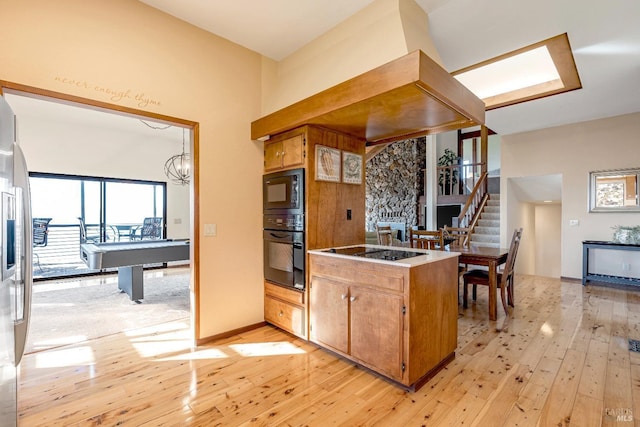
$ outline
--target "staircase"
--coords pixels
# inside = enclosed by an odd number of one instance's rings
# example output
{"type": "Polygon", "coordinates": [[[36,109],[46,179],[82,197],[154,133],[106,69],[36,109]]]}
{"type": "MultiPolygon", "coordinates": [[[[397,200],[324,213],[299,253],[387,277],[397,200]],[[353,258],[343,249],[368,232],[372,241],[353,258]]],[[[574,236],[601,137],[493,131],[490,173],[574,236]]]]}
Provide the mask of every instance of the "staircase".
{"type": "Polygon", "coordinates": [[[471,246],[500,247],[500,194],[490,194],[489,198],[472,233],[471,238],[471,246]]]}

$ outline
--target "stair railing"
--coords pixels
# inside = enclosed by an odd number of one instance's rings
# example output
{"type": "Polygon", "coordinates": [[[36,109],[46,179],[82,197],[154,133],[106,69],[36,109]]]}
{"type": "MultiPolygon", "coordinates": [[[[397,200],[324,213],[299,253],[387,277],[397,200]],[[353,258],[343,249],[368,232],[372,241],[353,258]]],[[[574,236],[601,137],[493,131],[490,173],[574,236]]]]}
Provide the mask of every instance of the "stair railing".
{"type": "Polygon", "coordinates": [[[481,211],[485,204],[488,197],[486,181],[488,176],[487,172],[483,172],[476,183],[462,210],[458,218],[458,227],[469,228],[469,233],[471,234],[481,211]]]}
{"type": "Polygon", "coordinates": [[[468,164],[459,164],[448,166],[437,166],[438,182],[438,195],[461,195],[470,194],[469,189],[475,187],[477,177],[481,170],[483,163],[472,163],[468,164]]]}

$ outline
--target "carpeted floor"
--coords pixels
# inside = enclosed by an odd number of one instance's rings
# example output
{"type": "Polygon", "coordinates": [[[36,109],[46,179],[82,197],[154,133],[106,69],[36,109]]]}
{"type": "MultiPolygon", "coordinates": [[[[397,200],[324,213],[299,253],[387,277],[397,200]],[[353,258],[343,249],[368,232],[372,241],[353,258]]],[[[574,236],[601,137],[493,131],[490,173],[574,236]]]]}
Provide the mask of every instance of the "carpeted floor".
{"type": "Polygon", "coordinates": [[[188,320],[190,307],[189,298],[189,286],[190,272],[189,268],[170,268],[159,270],[144,271],[144,298],[140,304],[131,301],[127,294],[119,292],[117,285],[117,274],[103,276],[36,282],[33,289],[32,314],[26,349],[28,353],[87,340],[124,331],[180,319],[188,320]]]}

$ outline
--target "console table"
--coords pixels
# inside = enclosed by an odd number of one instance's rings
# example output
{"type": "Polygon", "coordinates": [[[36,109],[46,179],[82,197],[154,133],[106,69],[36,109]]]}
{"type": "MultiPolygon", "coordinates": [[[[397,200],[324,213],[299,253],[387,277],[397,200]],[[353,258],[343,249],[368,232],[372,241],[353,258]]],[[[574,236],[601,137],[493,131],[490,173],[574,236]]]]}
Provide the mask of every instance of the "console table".
{"type": "MultiPolygon", "coordinates": [[[[625,272],[621,264],[621,274],[614,273],[610,274],[590,272],[589,263],[589,254],[590,250],[598,249],[605,250],[633,251],[632,256],[636,259],[640,259],[640,245],[625,244],[603,241],[583,241],[583,268],[582,283],[584,286],[588,282],[602,282],[626,285],[640,286],[640,277],[630,277],[630,275],[624,275],[625,272]]],[[[634,267],[633,271],[638,275],[638,269],[634,267]]],[[[629,273],[632,271],[630,263],[629,265],[629,273]]]]}

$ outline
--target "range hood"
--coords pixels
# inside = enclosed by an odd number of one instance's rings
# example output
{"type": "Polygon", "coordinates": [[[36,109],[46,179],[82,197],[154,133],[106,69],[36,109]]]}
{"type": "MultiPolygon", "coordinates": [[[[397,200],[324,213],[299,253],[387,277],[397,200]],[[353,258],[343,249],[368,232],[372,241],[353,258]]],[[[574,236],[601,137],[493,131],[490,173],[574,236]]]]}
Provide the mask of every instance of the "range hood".
{"type": "Polygon", "coordinates": [[[337,85],[252,122],[251,127],[251,139],[267,139],[271,136],[304,125],[316,125],[328,128],[364,139],[370,144],[386,143],[415,137],[484,124],[485,114],[484,103],[423,52],[418,50],[337,85]]]}

